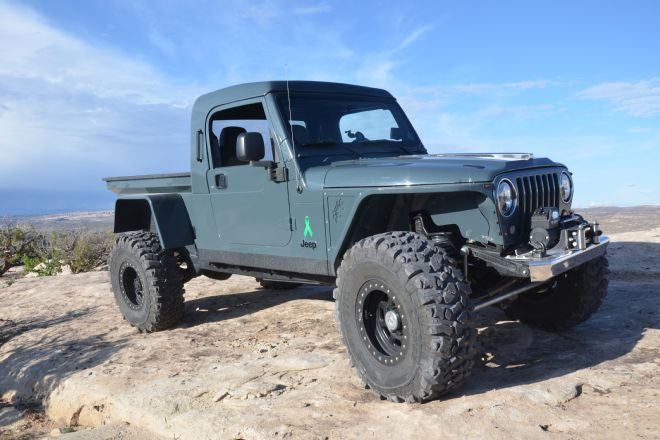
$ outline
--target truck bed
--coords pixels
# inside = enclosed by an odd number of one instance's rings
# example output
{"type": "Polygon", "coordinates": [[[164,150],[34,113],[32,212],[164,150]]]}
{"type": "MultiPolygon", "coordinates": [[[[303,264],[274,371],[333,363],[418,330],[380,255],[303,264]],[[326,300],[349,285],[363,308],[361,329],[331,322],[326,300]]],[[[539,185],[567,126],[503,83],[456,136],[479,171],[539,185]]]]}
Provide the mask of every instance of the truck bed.
{"type": "Polygon", "coordinates": [[[108,189],[117,194],[133,194],[156,193],[174,193],[191,192],[191,173],[169,173],[167,174],[156,174],[131,176],[109,177],[103,179],[107,184],[108,189]]]}

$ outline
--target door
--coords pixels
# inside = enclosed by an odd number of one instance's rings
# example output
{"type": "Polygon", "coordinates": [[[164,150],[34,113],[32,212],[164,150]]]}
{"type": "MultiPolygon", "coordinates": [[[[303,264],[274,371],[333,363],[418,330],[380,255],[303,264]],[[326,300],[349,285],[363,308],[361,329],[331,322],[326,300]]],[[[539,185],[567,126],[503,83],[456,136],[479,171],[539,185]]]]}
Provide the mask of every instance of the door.
{"type": "Polygon", "coordinates": [[[238,135],[245,132],[258,132],[263,136],[265,151],[264,160],[279,161],[281,156],[276,150],[271,127],[267,119],[263,104],[260,100],[253,101],[231,107],[224,107],[210,116],[208,123],[208,133],[212,166],[207,175],[213,212],[222,248],[226,250],[243,251],[248,252],[253,245],[264,246],[286,246],[291,238],[291,233],[288,192],[286,182],[276,182],[269,179],[268,171],[263,167],[256,167],[237,159],[235,146],[238,135]]]}

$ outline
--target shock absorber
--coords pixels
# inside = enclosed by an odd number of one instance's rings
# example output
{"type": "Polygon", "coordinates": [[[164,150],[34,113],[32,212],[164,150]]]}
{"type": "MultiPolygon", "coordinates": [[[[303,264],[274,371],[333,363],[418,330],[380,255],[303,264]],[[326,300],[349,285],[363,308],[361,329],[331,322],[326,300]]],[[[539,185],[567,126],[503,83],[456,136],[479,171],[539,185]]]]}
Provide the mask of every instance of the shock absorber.
{"type": "Polygon", "coordinates": [[[452,260],[456,263],[460,261],[461,257],[459,249],[452,238],[452,231],[446,231],[429,233],[427,229],[425,219],[422,213],[418,213],[413,219],[413,223],[414,231],[418,234],[428,238],[437,246],[443,249],[452,260]]]}

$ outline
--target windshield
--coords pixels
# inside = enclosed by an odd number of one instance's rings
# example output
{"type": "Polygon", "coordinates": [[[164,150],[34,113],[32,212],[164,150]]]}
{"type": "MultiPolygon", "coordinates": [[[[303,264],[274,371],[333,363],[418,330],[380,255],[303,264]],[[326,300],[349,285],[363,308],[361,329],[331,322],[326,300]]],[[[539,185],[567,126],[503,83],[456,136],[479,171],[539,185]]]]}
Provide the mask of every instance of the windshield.
{"type": "Polygon", "coordinates": [[[336,155],[339,159],[366,157],[393,156],[424,153],[426,152],[409,122],[395,100],[365,97],[317,97],[292,94],[289,112],[289,101],[286,95],[279,97],[280,110],[285,119],[290,121],[297,158],[321,157],[332,161],[336,155]]]}

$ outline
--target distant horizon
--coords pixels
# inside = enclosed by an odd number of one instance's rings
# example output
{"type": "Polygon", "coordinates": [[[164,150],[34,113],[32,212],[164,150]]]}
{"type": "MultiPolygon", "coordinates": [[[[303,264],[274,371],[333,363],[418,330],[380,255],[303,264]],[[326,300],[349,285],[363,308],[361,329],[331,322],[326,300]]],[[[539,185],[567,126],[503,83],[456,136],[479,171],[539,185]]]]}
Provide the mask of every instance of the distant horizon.
{"type": "MultiPolygon", "coordinates": [[[[104,209],[98,209],[67,211],[48,212],[38,213],[10,214],[3,214],[0,210],[0,220],[5,219],[9,219],[32,218],[63,215],[88,214],[101,213],[114,213],[114,207],[104,209]]],[[[641,205],[607,205],[589,206],[585,207],[581,206],[575,206],[571,208],[579,214],[579,210],[592,209],[624,209],[647,208],[660,208],[660,204],[645,204],[641,205]]]]}
{"type": "Polygon", "coordinates": [[[68,197],[61,199],[62,192],[40,190],[12,189],[1,188],[0,193],[0,217],[12,216],[13,217],[45,215],[63,213],[101,211],[114,209],[115,194],[107,190],[102,191],[76,191],[66,190],[68,197]]]}

